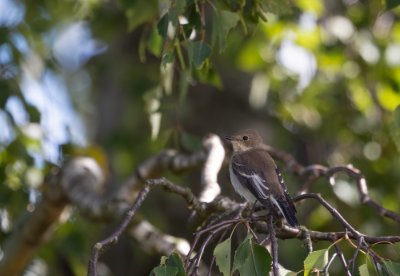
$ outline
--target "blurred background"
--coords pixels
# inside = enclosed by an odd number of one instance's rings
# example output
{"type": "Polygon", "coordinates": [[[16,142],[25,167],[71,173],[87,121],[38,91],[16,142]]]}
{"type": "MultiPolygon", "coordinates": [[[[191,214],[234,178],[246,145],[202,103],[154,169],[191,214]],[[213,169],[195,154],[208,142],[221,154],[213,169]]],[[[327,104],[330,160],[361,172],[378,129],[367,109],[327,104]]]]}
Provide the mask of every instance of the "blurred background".
{"type": "MultiPolygon", "coordinates": [[[[0,259],[2,245],[12,232],[15,222],[24,210],[30,210],[40,199],[43,180],[50,168],[73,156],[88,155],[96,158],[106,171],[113,185],[118,185],[128,178],[141,162],[167,148],[174,148],[182,152],[193,152],[201,149],[201,140],[207,133],[228,134],[244,128],[256,128],[268,144],[292,154],[303,164],[341,165],[351,163],[365,175],[373,198],[387,208],[399,212],[400,185],[400,109],[400,65],[400,10],[395,1],[366,1],[352,0],[330,1],[287,0],[277,4],[272,1],[204,1],[130,0],[26,1],[0,0],[0,259]],[[177,25],[189,29],[177,35],[171,27],[171,13],[177,10],[180,14],[177,25]],[[200,36],[205,44],[190,44],[193,35],[195,40],[200,36]],[[166,11],[170,17],[169,25],[163,25],[166,11]]],[[[41,247],[24,275],[84,275],[92,245],[113,227],[86,219],[72,208],[49,242],[41,247]]],[[[381,217],[372,210],[360,204],[354,181],[344,176],[337,178],[333,189],[324,178],[313,185],[311,191],[320,193],[332,204],[359,230],[369,235],[398,235],[398,225],[381,217]]],[[[191,240],[191,230],[186,227],[189,213],[183,201],[162,192],[153,192],[141,210],[146,218],[164,232],[191,240]]],[[[137,242],[127,238],[108,251],[102,260],[112,275],[146,275],[159,263],[160,257],[144,253],[137,242]]],[[[339,231],[342,227],[321,207],[307,202],[298,207],[300,222],[311,229],[322,231],[339,231]]],[[[280,241],[282,264],[298,272],[307,253],[299,240],[280,241]]],[[[198,192],[200,169],[180,175],[166,175],[198,192]]],[[[219,177],[223,194],[237,199],[228,181],[227,167],[223,167],[219,177]]],[[[290,193],[295,196],[302,183],[282,167],[290,193]]],[[[399,246],[394,245],[378,248],[384,257],[399,261],[399,246]]],[[[326,248],[329,243],[317,243],[316,247],[326,248]]]]}

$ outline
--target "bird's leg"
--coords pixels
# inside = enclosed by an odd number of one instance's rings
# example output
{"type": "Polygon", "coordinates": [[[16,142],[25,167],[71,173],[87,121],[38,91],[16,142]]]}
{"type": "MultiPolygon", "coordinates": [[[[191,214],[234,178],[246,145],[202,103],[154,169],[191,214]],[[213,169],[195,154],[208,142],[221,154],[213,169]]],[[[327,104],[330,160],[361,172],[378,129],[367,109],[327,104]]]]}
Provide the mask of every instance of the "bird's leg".
{"type": "Polygon", "coordinates": [[[255,218],[254,215],[256,207],[256,205],[258,201],[259,200],[255,200],[255,202],[253,204],[249,214],[249,221],[252,222],[253,222],[255,218]]]}

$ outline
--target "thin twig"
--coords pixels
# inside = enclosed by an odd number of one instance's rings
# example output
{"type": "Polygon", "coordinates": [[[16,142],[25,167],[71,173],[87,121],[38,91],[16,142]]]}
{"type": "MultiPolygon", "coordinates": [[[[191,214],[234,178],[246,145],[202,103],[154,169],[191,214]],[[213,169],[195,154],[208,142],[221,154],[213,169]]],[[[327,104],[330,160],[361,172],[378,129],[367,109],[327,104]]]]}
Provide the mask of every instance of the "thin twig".
{"type": "Polygon", "coordinates": [[[347,275],[347,276],[351,276],[353,274],[351,274],[349,269],[348,267],[348,263],[347,263],[343,253],[340,248],[338,244],[336,243],[334,243],[334,245],[337,255],[338,253],[339,259],[342,263],[347,275]]]}
{"type": "Polygon", "coordinates": [[[111,235],[104,239],[96,243],[92,249],[92,256],[89,262],[88,276],[97,276],[97,265],[99,254],[105,250],[110,246],[118,241],[119,238],[130,222],[134,216],[144,200],[147,196],[150,190],[150,185],[145,185],[139,194],[137,198],[131,208],[127,211],[124,219],[120,225],[111,235]]]}
{"type": "Polygon", "coordinates": [[[279,275],[279,271],[278,252],[278,245],[275,234],[274,227],[274,225],[273,216],[271,212],[268,217],[268,224],[270,239],[271,243],[272,259],[272,268],[273,274],[274,276],[278,276],[279,275]]]}

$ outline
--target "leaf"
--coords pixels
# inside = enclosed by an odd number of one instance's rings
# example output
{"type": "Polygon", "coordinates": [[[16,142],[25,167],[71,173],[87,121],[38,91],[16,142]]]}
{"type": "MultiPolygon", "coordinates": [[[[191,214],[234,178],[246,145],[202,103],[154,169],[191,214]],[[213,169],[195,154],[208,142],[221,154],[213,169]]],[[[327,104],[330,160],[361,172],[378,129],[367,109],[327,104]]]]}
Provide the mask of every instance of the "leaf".
{"type": "Polygon", "coordinates": [[[221,52],[225,49],[225,45],[226,39],[230,30],[234,28],[238,23],[240,18],[238,14],[230,11],[223,10],[221,11],[216,13],[214,20],[213,26],[212,37],[213,45],[218,42],[219,51],[221,52]]]}
{"type": "Polygon", "coordinates": [[[231,238],[227,239],[216,246],[213,253],[216,259],[216,263],[219,269],[222,274],[227,276],[231,275],[231,238]]]}
{"type": "Polygon", "coordinates": [[[393,113],[393,117],[391,122],[389,124],[389,129],[390,135],[393,141],[396,146],[398,151],[400,152],[400,105],[398,106],[397,106],[393,113]]]}
{"type": "Polygon", "coordinates": [[[157,28],[156,26],[151,29],[151,32],[147,42],[147,49],[153,54],[158,57],[160,57],[161,52],[162,48],[162,38],[158,32],[157,28]]]}
{"type": "Polygon", "coordinates": [[[238,270],[240,275],[268,275],[271,267],[271,257],[268,251],[264,247],[254,243],[251,239],[251,235],[248,235],[236,251],[233,265],[232,272],[238,270]]]}
{"type": "Polygon", "coordinates": [[[186,1],[184,0],[175,0],[177,1],[172,1],[172,4],[168,12],[169,16],[169,19],[173,24],[175,27],[178,23],[179,15],[180,15],[185,11],[186,5],[186,1]]]}
{"type": "Polygon", "coordinates": [[[386,9],[389,10],[395,8],[399,5],[400,5],[400,1],[398,0],[387,0],[385,1],[386,3],[386,9]]]}
{"type": "Polygon", "coordinates": [[[389,260],[385,261],[384,260],[383,265],[384,265],[386,269],[388,274],[391,276],[400,275],[400,263],[393,262],[389,260]]]}
{"type": "Polygon", "coordinates": [[[168,13],[165,13],[160,19],[157,25],[157,28],[159,33],[162,38],[167,38],[168,29],[169,21],[169,17],[168,13]]]}
{"type": "Polygon", "coordinates": [[[288,0],[283,0],[279,1],[273,0],[261,0],[260,3],[263,11],[266,12],[272,13],[278,15],[286,15],[291,13],[292,11],[292,5],[290,1],[288,0]]]}
{"type": "Polygon", "coordinates": [[[185,272],[183,262],[179,254],[175,252],[173,252],[168,258],[164,256],[161,257],[160,265],[154,268],[150,273],[150,275],[155,276],[186,276],[185,272]]]}
{"type": "Polygon", "coordinates": [[[195,68],[200,68],[204,62],[209,56],[211,53],[211,48],[206,43],[199,41],[194,41],[196,42],[189,41],[187,44],[188,51],[189,55],[189,61],[190,63],[194,63],[195,68]]]}
{"type": "Polygon", "coordinates": [[[165,265],[161,265],[156,267],[150,272],[150,275],[159,276],[173,276],[177,275],[178,269],[178,268],[165,265]]]}
{"type": "Polygon", "coordinates": [[[325,267],[328,262],[328,249],[322,249],[324,250],[319,250],[311,252],[306,258],[304,261],[304,276],[308,275],[315,269],[321,270],[325,267]]]}
{"type": "Polygon", "coordinates": [[[360,276],[368,276],[370,275],[368,269],[367,264],[362,264],[364,265],[359,266],[359,270],[360,276]]]}
{"type": "Polygon", "coordinates": [[[171,267],[177,268],[177,273],[173,275],[181,276],[185,276],[186,275],[185,272],[183,260],[182,260],[180,255],[176,252],[173,252],[168,258],[166,262],[167,265],[171,267]]]}
{"type": "Polygon", "coordinates": [[[129,3],[129,7],[126,8],[126,14],[125,12],[128,22],[128,31],[131,31],[143,23],[148,21],[157,15],[158,11],[158,2],[155,0],[146,1],[142,1],[136,0],[138,1],[133,1],[133,3],[129,3]]]}

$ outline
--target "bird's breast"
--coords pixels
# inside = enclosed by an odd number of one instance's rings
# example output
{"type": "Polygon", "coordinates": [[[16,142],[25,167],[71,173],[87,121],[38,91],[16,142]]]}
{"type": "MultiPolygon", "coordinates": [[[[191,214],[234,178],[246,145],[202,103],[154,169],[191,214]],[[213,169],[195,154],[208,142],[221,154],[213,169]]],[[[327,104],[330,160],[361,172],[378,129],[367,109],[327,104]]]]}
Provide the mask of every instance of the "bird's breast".
{"type": "Polygon", "coordinates": [[[242,197],[246,199],[246,201],[253,203],[257,200],[256,199],[254,196],[246,186],[245,187],[246,184],[241,183],[233,171],[231,163],[233,162],[230,162],[229,171],[230,175],[230,179],[233,186],[236,192],[242,197]]]}

